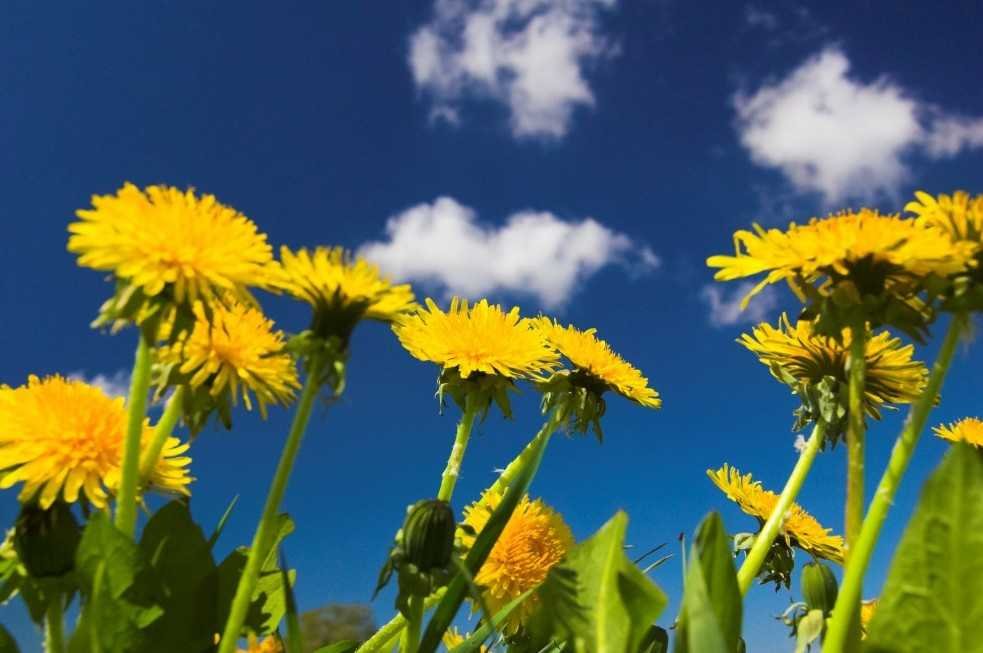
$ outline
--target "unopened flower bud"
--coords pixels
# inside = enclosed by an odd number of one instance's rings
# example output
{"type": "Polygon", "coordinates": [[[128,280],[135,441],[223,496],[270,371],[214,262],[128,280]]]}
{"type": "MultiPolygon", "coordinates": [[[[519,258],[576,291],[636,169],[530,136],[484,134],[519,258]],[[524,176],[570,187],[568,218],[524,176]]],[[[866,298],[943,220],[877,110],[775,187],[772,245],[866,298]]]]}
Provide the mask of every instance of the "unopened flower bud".
{"type": "Polygon", "coordinates": [[[49,509],[43,509],[32,503],[23,506],[15,524],[14,545],[19,559],[31,577],[42,578],[62,576],[73,569],[76,550],[81,538],[80,528],[68,505],[58,500],[49,509]]]}

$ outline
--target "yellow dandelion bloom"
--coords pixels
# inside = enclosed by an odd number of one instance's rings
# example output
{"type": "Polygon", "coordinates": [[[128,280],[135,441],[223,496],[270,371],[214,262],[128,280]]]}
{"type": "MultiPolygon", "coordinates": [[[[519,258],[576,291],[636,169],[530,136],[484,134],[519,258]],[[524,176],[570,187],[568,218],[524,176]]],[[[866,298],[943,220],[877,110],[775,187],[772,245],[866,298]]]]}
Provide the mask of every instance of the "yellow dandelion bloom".
{"type": "Polygon", "coordinates": [[[276,267],[274,287],[313,306],[316,312],[327,312],[329,318],[350,321],[350,326],[362,318],[391,322],[417,307],[411,286],[407,284],[396,285],[380,273],[378,267],[359,257],[354,257],[340,247],[319,247],[311,251],[303,248],[294,253],[288,247],[281,247],[281,262],[276,267]]]}
{"type": "Polygon", "coordinates": [[[506,313],[501,306],[490,304],[485,298],[471,306],[466,301],[454,297],[447,312],[442,311],[432,299],[426,299],[426,307],[394,324],[393,329],[404,348],[417,359],[436,363],[446,369],[457,369],[461,377],[465,379],[476,373],[495,375],[509,379],[533,378],[556,367],[558,356],[547,344],[528,318],[522,318],[516,306],[506,313]]]}
{"type": "MultiPolygon", "coordinates": [[[[816,519],[797,504],[793,504],[786,515],[780,531],[788,544],[797,547],[818,557],[842,564],[844,557],[844,541],[842,537],[831,534],[831,529],[824,528],[816,519]]],[[[731,500],[738,504],[743,512],[758,519],[762,525],[767,520],[778,501],[779,495],[764,489],[759,481],[754,481],[751,474],[741,475],[738,470],[726,464],[718,470],[708,470],[707,474],[716,486],[731,500]]]]}
{"type": "Polygon", "coordinates": [[[195,325],[174,343],[158,349],[158,362],[165,365],[176,365],[181,374],[189,376],[188,383],[194,390],[205,386],[213,399],[227,392],[234,405],[240,395],[248,410],[252,407],[250,392],[255,393],[261,414],[265,417],[267,404],[287,404],[293,397],[295,392],[300,386],[293,358],[285,352],[282,332],[274,330],[272,321],[265,317],[261,311],[251,306],[235,303],[229,307],[217,306],[209,318],[200,302],[194,306],[195,325]]]}
{"type": "Polygon", "coordinates": [[[734,234],[735,256],[720,255],[707,258],[709,267],[719,268],[714,279],[726,281],[767,273],[765,277],[744,299],[742,307],[767,285],[785,280],[801,295],[802,284],[811,284],[824,278],[828,280],[849,277],[855,272],[880,267],[880,273],[871,276],[883,278],[888,288],[912,277],[923,277],[933,273],[945,276],[965,269],[974,255],[974,245],[967,243],[954,243],[947,233],[914,220],[863,209],[857,212],[847,212],[820,219],[815,218],[805,225],[790,224],[787,230],[765,229],[755,224],[755,231],[740,230],[734,234]]]}
{"type": "Polygon", "coordinates": [[[649,386],[648,379],[637,369],[612,350],[607,342],[597,337],[595,329],[580,330],[572,325],[565,327],[547,317],[541,317],[536,320],[536,326],[550,345],[560,354],[569,360],[577,372],[583,373],[605,389],[613,390],[624,397],[648,408],[659,408],[662,402],[657,392],[649,386]]]}
{"type": "Polygon", "coordinates": [[[942,425],[936,426],[933,430],[937,436],[953,442],[964,441],[969,443],[977,447],[983,448],[983,420],[971,417],[968,417],[948,425],[942,425]]]}
{"type": "Polygon", "coordinates": [[[865,638],[870,623],[873,618],[876,611],[878,600],[873,598],[872,600],[862,601],[860,615],[862,632],[865,638]]]}
{"type": "Polygon", "coordinates": [[[247,649],[237,649],[237,653],[284,653],[284,649],[282,644],[278,638],[274,636],[269,636],[261,640],[254,635],[250,635],[247,641],[247,649]]]}
{"type": "MultiPolygon", "coordinates": [[[[793,326],[787,316],[783,313],[776,328],[767,323],[762,323],[752,329],[751,334],[743,334],[738,341],[757,356],[760,361],[771,369],[777,365],[801,383],[818,383],[827,375],[843,383],[847,383],[847,363],[851,338],[850,330],[844,330],[841,343],[832,338],[815,334],[812,321],[800,320],[793,326]]],[[[880,419],[880,406],[911,403],[920,395],[927,382],[927,370],[923,363],[912,359],[914,349],[912,345],[902,345],[901,340],[884,331],[869,338],[866,344],[866,366],[865,411],[873,417],[880,419]]]]}
{"type": "MultiPolygon", "coordinates": [[[[123,398],[110,398],[100,389],[80,381],[54,376],[43,379],[31,375],[26,386],[0,388],[0,488],[9,488],[20,482],[25,483],[18,498],[25,503],[37,497],[41,508],[48,508],[59,496],[69,503],[77,501],[81,492],[96,508],[105,508],[109,494],[115,492],[119,483],[123,442],[126,429],[126,415],[123,398]]],[[[191,479],[187,469],[191,459],[183,455],[189,446],[169,437],[149,481],[154,488],[171,493],[187,495],[191,479]]],[[[145,444],[152,438],[152,429],[146,420],[142,437],[145,444]]]]}
{"type": "Polygon", "coordinates": [[[946,231],[955,240],[983,242],[983,194],[971,198],[965,191],[957,191],[951,195],[941,194],[936,197],[918,190],[915,200],[906,205],[905,210],[914,213],[920,223],[946,231]]]}
{"type": "MultiPolygon", "coordinates": [[[[448,652],[464,643],[466,639],[457,628],[453,627],[446,630],[442,638],[443,643],[448,652]]],[[[487,653],[490,649],[486,645],[481,645],[479,649],[479,653],[487,653]]]]}
{"type": "MultiPolygon", "coordinates": [[[[526,496],[521,499],[491,552],[475,578],[476,584],[483,589],[483,597],[493,615],[512,600],[543,582],[550,569],[559,562],[574,544],[572,532],[560,515],[539,499],[531,500],[526,496]]],[[[471,527],[476,534],[481,532],[491,515],[502,500],[503,494],[490,489],[476,502],[465,509],[463,523],[471,527]]],[[[538,598],[533,594],[511,613],[505,625],[506,632],[515,632],[538,608],[538,598]]],[[[475,535],[463,534],[461,543],[468,548],[474,543],[475,535]]]]}
{"type": "Polygon", "coordinates": [[[213,195],[196,196],[193,190],[182,191],[169,186],[149,186],[143,191],[128,183],[114,195],[92,197],[93,208],[76,211],[80,221],[69,225],[68,250],[79,255],[79,265],[112,272],[116,277],[138,287],[147,297],[154,297],[168,289],[177,303],[213,300],[217,295],[229,293],[242,297],[248,296],[247,286],[266,286],[272,249],[254,223],[235,210],[219,203],[213,195]]]}

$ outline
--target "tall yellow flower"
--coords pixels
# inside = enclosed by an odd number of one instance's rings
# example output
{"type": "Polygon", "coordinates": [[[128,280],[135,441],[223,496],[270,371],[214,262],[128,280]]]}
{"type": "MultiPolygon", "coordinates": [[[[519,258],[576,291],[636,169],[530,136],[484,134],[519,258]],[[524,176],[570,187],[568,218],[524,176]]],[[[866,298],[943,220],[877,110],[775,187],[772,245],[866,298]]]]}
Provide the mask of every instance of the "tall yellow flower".
{"type": "Polygon", "coordinates": [[[953,442],[964,441],[969,443],[979,448],[983,448],[983,420],[972,417],[968,417],[948,425],[942,425],[936,426],[933,430],[937,436],[953,442]]]}
{"type": "Polygon", "coordinates": [[[448,312],[443,312],[432,299],[426,299],[426,307],[394,324],[393,328],[402,345],[417,359],[438,364],[445,370],[456,369],[462,379],[466,379],[477,373],[518,380],[534,378],[557,367],[558,356],[547,344],[530,319],[522,318],[516,306],[508,312],[484,299],[470,306],[466,300],[453,298],[448,312]]]}
{"type": "MultiPolygon", "coordinates": [[[[753,328],[750,334],[743,334],[738,341],[757,356],[760,361],[771,369],[776,378],[783,380],[777,372],[776,366],[800,383],[815,384],[830,376],[842,384],[847,384],[847,365],[851,335],[849,330],[844,330],[841,341],[814,333],[812,321],[799,319],[793,327],[787,315],[783,313],[776,328],[767,323],[762,323],[753,328]]],[[[884,331],[866,339],[866,357],[865,412],[875,418],[880,419],[880,406],[911,403],[920,395],[927,382],[927,370],[922,363],[913,359],[913,345],[902,345],[901,340],[884,331]]]]}
{"type": "Polygon", "coordinates": [[[238,653],[283,653],[284,649],[282,644],[277,636],[269,636],[260,640],[254,635],[250,635],[247,641],[247,649],[238,649],[238,653]]]}
{"type": "Polygon", "coordinates": [[[195,323],[192,328],[172,344],[159,348],[157,359],[160,364],[176,368],[194,391],[205,390],[213,400],[221,401],[223,396],[234,406],[240,395],[248,410],[252,408],[250,392],[255,393],[261,414],[265,419],[267,404],[289,404],[299,386],[296,367],[290,354],[284,351],[283,333],[273,329],[273,324],[259,309],[234,302],[229,308],[219,306],[208,316],[200,303],[194,306],[195,323]]]}
{"type": "Polygon", "coordinates": [[[129,287],[137,289],[147,298],[166,296],[173,302],[189,305],[198,300],[209,303],[221,295],[229,294],[247,300],[249,286],[263,287],[267,284],[272,253],[271,248],[254,223],[235,210],[219,203],[213,195],[196,196],[193,190],[182,191],[169,186],[150,186],[142,191],[128,182],[115,195],[92,196],[93,208],[76,211],[79,221],[69,225],[68,250],[79,255],[79,265],[99,270],[110,271],[129,287]]]}
{"type": "MultiPolygon", "coordinates": [[[[69,503],[77,501],[81,492],[96,508],[105,508],[109,494],[114,493],[119,484],[122,449],[126,423],[123,398],[110,398],[100,389],[80,381],[54,376],[43,379],[31,375],[26,386],[0,388],[0,488],[9,488],[20,482],[25,483],[18,497],[24,503],[36,498],[42,508],[48,508],[59,496],[69,503]]],[[[169,493],[187,495],[191,478],[187,469],[191,459],[183,455],[189,447],[175,438],[169,438],[149,479],[150,487],[169,493]]],[[[152,428],[145,420],[142,440],[146,445],[152,437],[152,428]]]]}
{"type": "Polygon", "coordinates": [[[941,194],[936,197],[922,191],[917,191],[915,199],[906,205],[905,210],[914,213],[919,223],[948,232],[954,240],[970,241],[978,243],[983,242],[983,193],[971,198],[967,192],[957,191],[951,195],[941,194]]]}
{"type": "MultiPolygon", "coordinates": [[[[804,550],[818,557],[842,564],[844,557],[844,541],[842,537],[831,534],[831,529],[824,528],[816,519],[797,504],[793,504],[786,515],[780,531],[784,536],[786,543],[804,550]]],[[[764,489],[759,481],[754,481],[751,474],[741,475],[737,469],[726,464],[718,470],[708,470],[707,474],[714,484],[731,500],[738,504],[743,512],[758,519],[761,525],[767,520],[778,501],[779,495],[764,489]]]]}
{"type": "Polygon", "coordinates": [[[659,408],[662,402],[657,392],[649,386],[648,379],[637,369],[612,350],[607,342],[597,337],[595,329],[580,330],[572,325],[565,327],[547,317],[541,317],[536,320],[536,326],[550,345],[573,365],[575,374],[585,374],[587,383],[601,390],[612,390],[624,397],[648,408],[659,408]]]}
{"type": "MultiPolygon", "coordinates": [[[[526,496],[521,499],[488,557],[475,577],[475,582],[483,591],[483,597],[493,615],[518,596],[542,583],[551,568],[559,562],[574,544],[572,532],[560,515],[539,499],[531,500],[526,496]]],[[[480,533],[504,496],[495,490],[487,490],[478,501],[465,509],[463,523],[471,528],[475,534],[480,533]]],[[[538,597],[534,594],[521,603],[510,615],[505,625],[506,632],[515,632],[538,609],[538,597]]],[[[462,544],[467,548],[473,545],[476,536],[462,531],[462,544]]]]}

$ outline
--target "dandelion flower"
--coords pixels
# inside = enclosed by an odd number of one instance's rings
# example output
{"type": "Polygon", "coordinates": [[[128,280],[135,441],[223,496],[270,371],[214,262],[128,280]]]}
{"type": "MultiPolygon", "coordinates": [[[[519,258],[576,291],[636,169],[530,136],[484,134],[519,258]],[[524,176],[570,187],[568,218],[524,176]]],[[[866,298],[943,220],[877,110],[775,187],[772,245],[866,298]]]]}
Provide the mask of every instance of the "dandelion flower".
{"type": "Polygon", "coordinates": [[[861,602],[860,614],[861,626],[863,637],[865,637],[869,628],[870,623],[874,616],[877,607],[878,599],[873,599],[861,602]]]}
{"type": "Polygon", "coordinates": [[[543,372],[551,371],[557,364],[558,356],[547,344],[528,318],[521,318],[517,306],[506,313],[500,305],[493,305],[484,299],[471,306],[466,301],[454,297],[447,312],[442,311],[431,299],[426,299],[426,307],[396,323],[393,328],[402,345],[417,359],[438,364],[445,370],[456,369],[463,380],[475,374],[493,375],[512,380],[536,378],[543,372]]]}
{"type": "MultiPolygon", "coordinates": [[[[561,560],[574,543],[572,532],[560,515],[539,499],[531,501],[526,495],[520,501],[488,557],[475,577],[476,584],[483,589],[483,597],[491,614],[495,614],[511,601],[543,582],[549,570],[561,560]]],[[[491,515],[500,503],[503,495],[495,490],[488,490],[478,501],[465,509],[463,523],[472,528],[475,534],[481,532],[491,515]]],[[[507,632],[515,632],[538,608],[538,598],[533,594],[509,615],[505,628],[507,632]]],[[[463,546],[470,548],[474,543],[475,535],[465,534],[461,537],[463,546]]]]}
{"type": "Polygon", "coordinates": [[[948,232],[953,240],[983,242],[983,194],[971,198],[967,192],[957,191],[951,195],[941,194],[936,197],[918,190],[915,200],[906,205],[905,210],[914,213],[919,223],[948,232]]]}
{"type": "MultiPolygon", "coordinates": [[[[781,529],[786,542],[818,557],[842,564],[844,557],[844,541],[842,537],[831,534],[831,529],[824,528],[816,519],[797,504],[793,504],[785,516],[781,529]]],[[[707,474],[713,482],[728,498],[738,504],[743,512],[758,519],[762,525],[766,522],[779,499],[778,495],[763,488],[759,481],[754,481],[750,474],[743,475],[736,469],[725,464],[718,470],[708,470],[707,474]]]]}
{"type": "Polygon", "coordinates": [[[272,251],[264,236],[250,220],[235,210],[219,203],[213,195],[196,196],[193,190],[182,191],[169,186],[149,186],[143,191],[128,183],[114,195],[92,197],[93,208],[77,211],[79,221],[69,225],[68,250],[79,255],[78,264],[94,269],[113,272],[117,278],[138,289],[147,297],[155,297],[167,291],[178,304],[190,304],[198,300],[209,302],[218,296],[230,293],[242,299],[248,298],[247,286],[266,286],[272,251]]]}
{"type": "Polygon", "coordinates": [[[560,354],[568,359],[575,368],[574,373],[586,375],[589,384],[604,390],[612,390],[624,397],[648,408],[660,408],[661,402],[658,393],[649,386],[647,378],[637,369],[612,350],[609,344],[596,336],[596,329],[580,330],[571,325],[564,327],[549,318],[542,317],[536,320],[536,325],[551,346],[560,354]]]}
{"type": "MultiPolygon", "coordinates": [[[[0,388],[0,488],[9,488],[22,481],[24,485],[19,496],[20,501],[26,503],[37,497],[41,507],[47,509],[60,496],[68,503],[77,501],[81,493],[97,508],[106,508],[108,495],[118,488],[126,418],[123,398],[109,398],[101,389],[80,381],[54,376],[43,379],[31,375],[26,386],[0,388]]],[[[168,493],[189,495],[188,486],[191,481],[187,468],[191,459],[183,455],[189,446],[169,437],[149,480],[151,486],[168,493]]],[[[142,439],[146,445],[152,437],[152,428],[145,420],[142,439]]]]}
{"type": "MultiPolygon", "coordinates": [[[[851,335],[850,330],[844,330],[841,343],[830,337],[815,334],[812,321],[799,319],[793,327],[787,316],[783,313],[776,328],[767,323],[762,323],[752,329],[751,334],[743,334],[738,342],[755,354],[761,362],[774,371],[777,366],[800,383],[816,384],[830,376],[840,383],[847,383],[847,365],[851,335]]],[[[865,412],[876,419],[880,419],[880,406],[911,403],[920,395],[927,382],[927,370],[922,363],[913,359],[914,348],[910,345],[902,345],[900,339],[885,331],[868,338],[866,345],[866,356],[865,412]]]]}
{"type": "Polygon", "coordinates": [[[248,410],[252,408],[250,392],[256,395],[260,411],[265,419],[267,404],[288,404],[299,386],[296,368],[292,357],[284,350],[283,332],[274,330],[272,321],[265,317],[261,311],[251,306],[235,303],[228,307],[219,306],[209,317],[200,303],[193,308],[196,320],[192,328],[175,343],[159,348],[158,363],[165,365],[172,365],[188,378],[187,382],[193,390],[205,388],[214,400],[225,394],[235,404],[240,395],[248,410]]]}
{"type": "Polygon", "coordinates": [[[936,435],[942,438],[953,442],[964,441],[969,443],[977,447],[983,448],[983,420],[977,418],[969,417],[947,425],[939,425],[933,429],[936,435]]]}
{"type": "MultiPolygon", "coordinates": [[[[457,628],[453,627],[446,630],[442,638],[443,643],[448,652],[464,643],[466,639],[457,628]]],[[[479,653],[488,653],[489,647],[482,645],[479,648],[479,653]]]]}
{"type": "Polygon", "coordinates": [[[237,653],[283,653],[284,649],[279,639],[274,636],[269,636],[261,640],[254,635],[250,635],[247,641],[247,649],[237,649],[237,653]]]}

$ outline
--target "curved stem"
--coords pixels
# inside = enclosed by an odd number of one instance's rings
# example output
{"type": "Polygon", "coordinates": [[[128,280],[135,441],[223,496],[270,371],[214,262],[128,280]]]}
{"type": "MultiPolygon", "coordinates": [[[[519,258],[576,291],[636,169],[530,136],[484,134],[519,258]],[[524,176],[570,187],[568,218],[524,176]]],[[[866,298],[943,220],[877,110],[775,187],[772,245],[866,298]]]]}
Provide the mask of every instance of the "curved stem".
{"type": "Polygon", "coordinates": [[[152,438],[141,459],[140,466],[140,481],[144,484],[148,481],[159,459],[161,453],[167,441],[170,437],[181,416],[181,407],[184,391],[184,386],[177,386],[166,404],[162,415],[155,428],[152,438]]]}
{"type": "Polygon", "coordinates": [[[852,549],[859,534],[864,512],[864,475],[865,421],[864,402],[866,367],[865,353],[867,336],[865,323],[861,322],[851,326],[848,379],[848,419],[846,436],[847,450],[847,476],[845,518],[846,561],[848,565],[852,549]]]}
{"type": "MultiPolygon", "coordinates": [[[[402,614],[396,614],[391,620],[381,627],[357,649],[355,653],[374,653],[390,649],[394,641],[406,627],[407,623],[402,614]]],[[[422,601],[425,610],[437,604],[446,592],[446,588],[442,588],[422,601]]]]}
{"type": "Polygon", "coordinates": [[[501,473],[498,479],[487,490],[503,493],[525,465],[525,461],[533,455],[538,448],[539,440],[549,439],[562,422],[561,410],[554,410],[533,439],[527,445],[506,467],[501,473]]]}
{"type": "Polygon", "coordinates": [[[219,653],[234,653],[258,580],[261,569],[269,551],[277,522],[278,510],[316,398],[320,387],[321,372],[325,362],[321,356],[313,354],[309,360],[308,373],[292,424],[279,461],[264,507],[263,512],[250,547],[247,561],[239,581],[227,621],[220,640],[219,653]]]}
{"type": "Polygon", "coordinates": [[[774,541],[778,535],[786,514],[793,504],[809,472],[825,436],[825,423],[817,422],[809,439],[790,475],[773,510],[756,538],[752,547],[737,574],[741,594],[746,594],[761,568],[774,541]]]}
{"type": "Polygon", "coordinates": [[[137,489],[139,478],[140,449],[150,381],[151,361],[151,343],[148,335],[141,330],[136,351],[127,405],[127,429],[123,445],[120,481],[116,502],[117,506],[115,526],[132,538],[135,532],[137,511],[137,489]]]}
{"type": "Polygon", "coordinates": [[[836,617],[840,614],[846,614],[847,607],[860,603],[863,577],[870,560],[880,532],[903,476],[906,471],[926,423],[928,416],[941,389],[961,334],[966,325],[966,318],[962,315],[955,315],[951,322],[924,391],[913,405],[903,429],[892,450],[887,467],[881,478],[867,515],[863,522],[850,562],[845,571],[827,634],[824,652],[840,653],[845,647],[850,624],[848,619],[836,617]]]}
{"type": "Polygon", "coordinates": [[[410,596],[408,603],[408,609],[409,613],[406,626],[401,636],[400,649],[400,653],[414,653],[419,645],[422,622],[424,610],[424,599],[418,596],[410,596]]]}
{"type": "Polygon", "coordinates": [[[442,501],[449,502],[454,491],[477,412],[477,403],[474,393],[470,393],[466,396],[464,410],[457,427],[454,443],[442,476],[437,498],[442,501]]]}
{"type": "Polygon", "coordinates": [[[63,595],[59,592],[55,592],[55,594],[51,597],[45,613],[45,653],[63,653],[64,649],[64,619],[63,614],[64,602],[63,595]]]}

